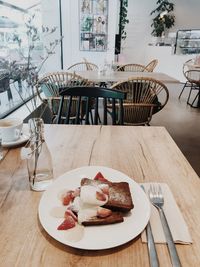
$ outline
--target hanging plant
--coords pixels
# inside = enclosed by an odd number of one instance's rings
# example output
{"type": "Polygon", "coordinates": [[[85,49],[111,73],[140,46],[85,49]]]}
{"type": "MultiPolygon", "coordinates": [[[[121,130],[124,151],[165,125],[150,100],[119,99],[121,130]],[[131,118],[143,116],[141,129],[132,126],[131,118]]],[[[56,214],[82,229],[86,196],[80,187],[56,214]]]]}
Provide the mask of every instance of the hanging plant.
{"type": "Polygon", "coordinates": [[[128,5],[128,0],[121,0],[120,6],[120,10],[119,27],[119,32],[121,36],[121,39],[124,40],[126,39],[127,35],[126,30],[125,32],[125,27],[129,22],[129,21],[127,18],[128,9],[127,11],[128,5]]]}
{"type": "Polygon", "coordinates": [[[173,3],[166,0],[159,0],[155,3],[158,5],[156,9],[155,9],[149,14],[152,15],[155,13],[156,15],[153,19],[151,26],[153,29],[153,31],[151,33],[153,36],[160,37],[162,36],[166,29],[169,29],[174,26],[175,22],[175,15],[172,13],[174,9],[174,5],[173,3]]]}

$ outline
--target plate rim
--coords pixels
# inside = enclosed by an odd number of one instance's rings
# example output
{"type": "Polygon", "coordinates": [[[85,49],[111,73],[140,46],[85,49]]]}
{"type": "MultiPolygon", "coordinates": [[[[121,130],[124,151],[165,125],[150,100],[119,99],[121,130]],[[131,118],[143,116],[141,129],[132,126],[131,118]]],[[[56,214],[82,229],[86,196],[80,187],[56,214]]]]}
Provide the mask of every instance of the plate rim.
{"type": "MultiPolygon", "coordinates": [[[[136,238],[145,228],[150,218],[151,210],[150,203],[147,196],[140,186],[140,184],[136,182],[126,174],[118,170],[105,166],[96,165],[92,165],[88,166],[86,165],[68,171],[57,177],[53,183],[49,186],[47,190],[43,193],[38,206],[38,215],[39,221],[44,230],[47,232],[50,237],[64,245],[75,248],[79,249],[88,250],[99,250],[110,249],[116,247],[118,247],[127,243],[136,238]],[[145,205],[148,206],[148,210],[146,212],[146,219],[144,223],[143,221],[143,227],[139,230],[137,234],[126,240],[120,243],[116,243],[115,245],[109,245],[102,247],[97,247],[99,246],[94,247],[86,246],[88,247],[79,246],[75,245],[78,243],[74,242],[64,242],[55,237],[50,233],[49,232],[46,226],[44,226],[41,220],[41,204],[46,195],[50,190],[50,188],[53,188],[54,184],[58,180],[64,179],[65,175],[71,174],[75,172],[78,172],[86,168],[97,168],[99,172],[102,169],[107,169],[108,171],[112,171],[117,172],[121,175],[126,176],[126,179],[131,181],[132,183],[137,185],[137,188],[143,196],[146,203],[145,205]]],[[[112,225],[105,225],[104,227],[108,226],[110,227],[112,225]]],[[[130,188],[131,190],[131,185],[130,188]]]]}
{"type": "Polygon", "coordinates": [[[5,147],[10,147],[14,146],[19,145],[27,141],[28,141],[29,137],[29,135],[25,133],[22,133],[19,138],[20,139],[18,139],[14,141],[6,142],[2,142],[2,146],[5,147]]]}

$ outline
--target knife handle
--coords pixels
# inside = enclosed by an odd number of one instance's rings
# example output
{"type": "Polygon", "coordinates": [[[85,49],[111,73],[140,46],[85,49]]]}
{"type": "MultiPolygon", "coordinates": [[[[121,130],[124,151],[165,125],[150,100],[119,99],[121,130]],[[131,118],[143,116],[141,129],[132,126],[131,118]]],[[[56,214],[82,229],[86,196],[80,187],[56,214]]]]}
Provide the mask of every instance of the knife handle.
{"type": "Polygon", "coordinates": [[[175,267],[181,267],[181,263],[178,255],[177,252],[173,239],[168,223],[166,217],[162,208],[158,208],[162,224],[164,232],[168,247],[169,253],[171,257],[172,266],[175,267]]]}
{"type": "Polygon", "coordinates": [[[150,266],[153,267],[159,267],[159,263],[156,249],[154,240],[151,227],[150,223],[148,223],[146,229],[147,238],[147,242],[149,254],[150,266]]]}
{"type": "MultiPolygon", "coordinates": [[[[150,223],[149,221],[146,227],[147,242],[149,255],[150,265],[152,267],[159,267],[159,263],[156,249],[154,240],[151,227],[150,223]]],[[[141,185],[141,187],[145,193],[145,189],[143,185],[141,185]]]]}

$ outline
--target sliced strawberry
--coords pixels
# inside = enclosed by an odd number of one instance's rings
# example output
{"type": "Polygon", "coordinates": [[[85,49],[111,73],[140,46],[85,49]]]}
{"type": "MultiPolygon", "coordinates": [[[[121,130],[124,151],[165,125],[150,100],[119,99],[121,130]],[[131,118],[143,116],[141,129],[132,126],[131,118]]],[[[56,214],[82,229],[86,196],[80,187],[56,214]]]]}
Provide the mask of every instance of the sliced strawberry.
{"type": "Polygon", "coordinates": [[[97,211],[97,215],[98,217],[103,218],[110,216],[112,213],[112,211],[108,209],[99,207],[97,211]]]}
{"type": "Polygon", "coordinates": [[[102,184],[98,185],[98,186],[104,194],[108,195],[109,197],[109,185],[107,184],[102,184]]]}
{"type": "Polygon", "coordinates": [[[98,191],[96,191],[96,199],[100,201],[106,201],[107,200],[106,196],[102,191],[102,193],[98,191]]]}
{"type": "Polygon", "coordinates": [[[74,191],[71,190],[67,192],[63,195],[62,201],[63,205],[69,205],[72,200],[73,202],[73,200],[75,196],[74,195],[74,191]]]}
{"type": "Polygon", "coordinates": [[[75,189],[73,194],[74,196],[75,197],[80,196],[80,187],[79,187],[75,189]]]}
{"type": "Polygon", "coordinates": [[[73,213],[74,212],[69,209],[68,208],[65,212],[65,217],[66,219],[69,215],[70,216],[76,221],[77,221],[77,219],[76,215],[73,213]]]}
{"type": "Polygon", "coordinates": [[[104,182],[109,182],[102,174],[101,172],[98,172],[94,178],[94,180],[96,180],[104,182]]]}
{"type": "Polygon", "coordinates": [[[67,217],[57,228],[57,230],[67,230],[71,228],[75,227],[75,220],[71,217],[73,216],[67,216],[67,217]]]}

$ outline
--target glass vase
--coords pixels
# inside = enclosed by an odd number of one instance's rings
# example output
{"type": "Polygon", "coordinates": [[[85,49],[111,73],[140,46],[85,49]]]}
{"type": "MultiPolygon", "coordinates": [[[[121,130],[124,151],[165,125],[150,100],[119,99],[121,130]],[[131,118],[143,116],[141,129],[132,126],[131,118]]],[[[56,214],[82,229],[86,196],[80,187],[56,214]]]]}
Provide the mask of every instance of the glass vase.
{"type": "Polygon", "coordinates": [[[32,190],[37,191],[43,191],[52,183],[53,179],[53,171],[52,160],[51,155],[44,138],[44,123],[42,119],[40,118],[34,118],[29,120],[30,139],[29,142],[29,155],[27,159],[27,165],[29,177],[30,186],[32,190]]]}

